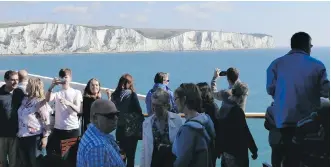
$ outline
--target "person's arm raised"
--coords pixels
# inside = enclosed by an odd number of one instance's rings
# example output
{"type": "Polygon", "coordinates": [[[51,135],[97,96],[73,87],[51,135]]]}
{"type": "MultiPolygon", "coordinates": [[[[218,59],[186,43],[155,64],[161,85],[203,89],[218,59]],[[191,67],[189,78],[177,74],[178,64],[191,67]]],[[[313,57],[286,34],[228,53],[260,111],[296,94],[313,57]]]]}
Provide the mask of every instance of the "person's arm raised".
{"type": "Polygon", "coordinates": [[[214,72],[213,79],[212,77],[211,84],[212,94],[214,98],[220,101],[224,100],[223,99],[224,90],[220,90],[220,91],[217,90],[217,86],[216,82],[219,77],[220,71],[220,69],[216,68],[214,72]]]}
{"type": "Polygon", "coordinates": [[[48,89],[47,94],[46,92],[45,102],[49,102],[54,100],[54,96],[52,96],[52,92],[55,86],[59,84],[59,82],[57,78],[54,78],[52,81],[52,82],[49,88],[48,89]]]}

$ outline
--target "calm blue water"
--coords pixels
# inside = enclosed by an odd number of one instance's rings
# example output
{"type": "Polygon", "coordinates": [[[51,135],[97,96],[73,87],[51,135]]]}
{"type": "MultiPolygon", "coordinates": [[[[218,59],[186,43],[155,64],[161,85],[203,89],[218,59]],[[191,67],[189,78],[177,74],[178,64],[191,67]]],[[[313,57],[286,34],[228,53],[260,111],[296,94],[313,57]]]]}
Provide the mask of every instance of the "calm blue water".
{"type": "MultiPolygon", "coordinates": [[[[242,50],[220,51],[192,52],[163,52],[141,53],[100,54],[61,55],[33,56],[0,56],[0,69],[26,69],[31,73],[46,76],[53,77],[57,76],[59,68],[70,67],[73,71],[73,80],[77,82],[85,83],[92,77],[98,78],[101,82],[103,87],[115,88],[120,76],[125,73],[129,73],[133,75],[136,89],[138,93],[145,94],[153,85],[154,76],[156,72],[162,71],[170,73],[170,87],[174,89],[184,82],[210,82],[212,77],[214,68],[218,68],[225,70],[230,67],[237,67],[240,71],[240,79],[248,84],[250,89],[246,109],[247,112],[265,112],[266,107],[270,104],[271,99],[267,94],[265,90],[266,76],[266,70],[269,65],[274,59],[287,53],[289,49],[261,49],[257,50],[242,50]]],[[[259,148],[259,158],[254,161],[250,161],[252,167],[260,166],[261,162],[267,161],[270,162],[270,150],[267,141],[267,132],[263,126],[263,120],[259,119],[248,119],[248,123],[259,148]]],[[[330,71],[330,48],[313,48],[312,55],[322,61],[325,65],[329,75],[330,71]]],[[[225,78],[221,78],[218,84],[218,88],[227,88],[227,83],[225,78]]],[[[139,144],[137,151],[136,163],[139,164],[140,158],[139,152],[140,148],[139,144]]],[[[142,107],[145,108],[144,102],[141,102],[142,107]]]]}

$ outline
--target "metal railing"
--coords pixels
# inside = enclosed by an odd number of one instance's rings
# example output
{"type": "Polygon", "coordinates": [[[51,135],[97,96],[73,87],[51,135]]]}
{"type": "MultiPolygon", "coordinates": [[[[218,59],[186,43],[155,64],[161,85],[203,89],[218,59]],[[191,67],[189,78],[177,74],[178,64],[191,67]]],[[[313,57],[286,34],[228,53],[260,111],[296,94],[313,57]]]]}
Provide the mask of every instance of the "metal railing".
{"type": "MultiPolygon", "coordinates": [[[[246,118],[264,118],[265,114],[266,113],[252,112],[248,112],[250,113],[246,113],[245,112],[246,118]]],[[[52,82],[53,78],[39,75],[33,74],[29,74],[30,77],[36,77],[41,79],[44,83],[48,83],[50,84],[52,82]]],[[[86,84],[76,82],[72,82],[70,83],[73,88],[80,90],[83,92],[85,88],[86,84]]],[[[112,92],[116,91],[113,89],[102,87],[100,88],[102,93],[106,93],[106,89],[107,91],[108,89],[112,92]]],[[[137,94],[139,100],[145,100],[146,96],[146,95],[141,94],[137,94]]],[[[0,76],[4,76],[5,70],[0,70],[0,76]]],[[[178,114],[182,117],[183,117],[186,115],[182,114],[178,114]]],[[[5,83],[3,83],[1,85],[1,80],[0,82],[0,86],[5,83]]],[[[146,116],[147,116],[147,114],[143,114],[146,116]]]]}

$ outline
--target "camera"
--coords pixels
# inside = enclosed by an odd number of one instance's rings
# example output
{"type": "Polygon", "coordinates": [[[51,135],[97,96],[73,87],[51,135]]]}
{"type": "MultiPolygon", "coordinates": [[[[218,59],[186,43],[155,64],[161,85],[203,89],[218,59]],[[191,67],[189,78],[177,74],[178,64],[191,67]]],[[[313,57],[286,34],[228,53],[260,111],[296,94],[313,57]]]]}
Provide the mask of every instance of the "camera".
{"type": "Polygon", "coordinates": [[[221,71],[219,74],[219,76],[226,76],[227,74],[227,72],[225,71],[221,71]]]}

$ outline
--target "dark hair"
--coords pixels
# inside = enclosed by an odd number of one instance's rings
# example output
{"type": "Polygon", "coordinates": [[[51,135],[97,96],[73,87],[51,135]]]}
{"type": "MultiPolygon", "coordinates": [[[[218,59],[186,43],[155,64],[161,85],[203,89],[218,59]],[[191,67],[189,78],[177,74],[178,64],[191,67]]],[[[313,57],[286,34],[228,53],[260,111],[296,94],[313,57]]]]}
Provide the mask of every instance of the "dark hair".
{"type": "Polygon", "coordinates": [[[125,74],[121,76],[118,82],[117,88],[116,89],[112,95],[112,97],[115,97],[116,98],[120,96],[120,93],[122,90],[129,89],[133,92],[135,92],[135,90],[133,84],[133,77],[129,74],[125,74]],[[128,88],[127,85],[127,84],[129,84],[128,88]]]}
{"type": "Polygon", "coordinates": [[[11,70],[7,71],[6,71],[4,75],[4,79],[7,80],[8,80],[12,77],[10,76],[17,75],[18,75],[18,72],[11,70]]]}
{"type": "Polygon", "coordinates": [[[214,103],[214,99],[212,93],[212,91],[209,85],[205,82],[200,82],[202,83],[198,83],[197,86],[198,86],[201,93],[202,103],[202,108],[206,108],[206,106],[212,105],[213,107],[214,103]]]}
{"type": "Polygon", "coordinates": [[[200,112],[202,108],[202,104],[201,93],[197,85],[192,83],[182,83],[179,88],[177,88],[175,92],[175,96],[179,96],[177,97],[180,98],[186,97],[185,105],[186,105],[188,109],[192,110],[196,110],[196,111],[200,112]]]}
{"type": "Polygon", "coordinates": [[[301,50],[306,51],[308,52],[312,46],[310,42],[311,38],[309,34],[304,32],[298,32],[294,34],[291,38],[291,48],[293,49],[297,49],[301,50]]]}
{"type": "Polygon", "coordinates": [[[159,72],[155,75],[154,80],[154,82],[155,84],[160,83],[162,84],[164,81],[164,80],[168,75],[168,74],[163,72],[159,72]]]}
{"type": "MultiPolygon", "coordinates": [[[[85,87],[83,96],[86,97],[91,97],[92,95],[91,88],[90,90],[90,85],[92,81],[97,81],[99,85],[100,89],[101,87],[101,83],[99,82],[100,81],[94,78],[93,78],[91,79],[90,79],[86,85],[86,87],[85,87]]],[[[101,90],[99,89],[98,95],[99,94],[101,90]]],[[[96,98],[99,98],[97,95],[96,98]]]]}
{"type": "Polygon", "coordinates": [[[236,68],[232,67],[231,66],[228,70],[227,68],[226,76],[227,74],[227,79],[233,83],[234,83],[238,80],[239,76],[239,72],[236,68]]]}
{"type": "Polygon", "coordinates": [[[71,69],[67,68],[63,69],[62,68],[59,72],[59,77],[63,78],[68,75],[72,76],[72,72],[71,69]]]}
{"type": "Polygon", "coordinates": [[[206,82],[202,82],[197,84],[198,88],[199,87],[201,93],[202,103],[202,109],[200,113],[204,113],[203,112],[209,115],[215,124],[217,112],[218,111],[218,107],[214,100],[211,87],[206,82]]]}

